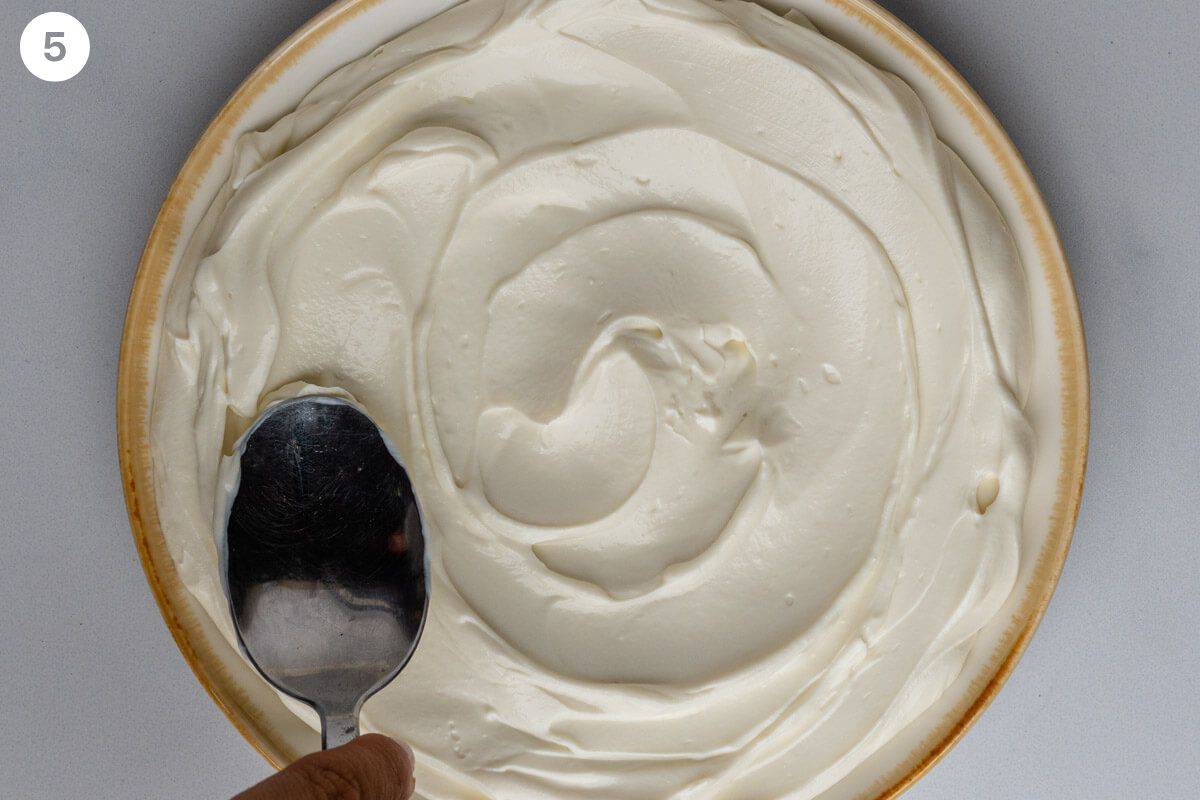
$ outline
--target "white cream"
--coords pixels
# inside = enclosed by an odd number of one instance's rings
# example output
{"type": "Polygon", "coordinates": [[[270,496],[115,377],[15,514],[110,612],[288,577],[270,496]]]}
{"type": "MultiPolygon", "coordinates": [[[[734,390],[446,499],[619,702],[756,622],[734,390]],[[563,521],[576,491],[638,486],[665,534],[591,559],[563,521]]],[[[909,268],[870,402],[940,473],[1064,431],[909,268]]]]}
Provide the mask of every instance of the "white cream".
{"type": "Polygon", "coordinates": [[[191,243],[172,286],[152,412],[159,501],[165,531],[184,580],[229,636],[213,541],[221,456],[273,392],[337,387],[364,405],[402,451],[425,513],[434,575],[430,620],[413,662],[366,710],[365,726],[407,739],[418,753],[421,798],[812,798],[822,795],[915,720],[949,687],[1014,585],[1032,436],[1022,412],[1031,346],[1022,270],[1001,215],[963,164],[938,139],[912,90],[804,25],[744,3],[658,0],[469,1],[331,75],[287,118],[239,141],[233,171],[191,243]]]}

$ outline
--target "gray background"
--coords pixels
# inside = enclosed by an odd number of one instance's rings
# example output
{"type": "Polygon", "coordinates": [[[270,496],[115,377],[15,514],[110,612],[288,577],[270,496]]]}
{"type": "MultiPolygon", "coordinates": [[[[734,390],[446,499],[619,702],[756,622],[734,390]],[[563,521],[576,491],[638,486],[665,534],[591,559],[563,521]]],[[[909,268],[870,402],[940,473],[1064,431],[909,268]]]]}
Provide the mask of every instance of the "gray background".
{"type": "MultiPolygon", "coordinates": [[[[0,19],[0,402],[6,416],[0,433],[0,795],[16,798],[225,798],[266,775],[269,768],[234,731],[192,677],[157,613],[128,533],[116,464],[113,402],[119,333],[137,258],[158,206],[193,141],[230,92],[273,47],[325,4],[314,0],[3,0],[0,19]],[[72,12],[89,28],[92,57],[82,74],[66,84],[45,84],[25,72],[16,45],[25,22],[47,9],[72,12]]],[[[1015,798],[1191,798],[1200,794],[1200,654],[1195,631],[1200,612],[1200,449],[1200,144],[1199,3],[1019,0],[887,0],[885,4],[947,56],[990,105],[1022,151],[1049,202],[1075,273],[1089,342],[1094,409],[1090,468],[1074,546],[1050,612],[1010,682],[966,739],[909,794],[913,800],[1015,798]]]]}

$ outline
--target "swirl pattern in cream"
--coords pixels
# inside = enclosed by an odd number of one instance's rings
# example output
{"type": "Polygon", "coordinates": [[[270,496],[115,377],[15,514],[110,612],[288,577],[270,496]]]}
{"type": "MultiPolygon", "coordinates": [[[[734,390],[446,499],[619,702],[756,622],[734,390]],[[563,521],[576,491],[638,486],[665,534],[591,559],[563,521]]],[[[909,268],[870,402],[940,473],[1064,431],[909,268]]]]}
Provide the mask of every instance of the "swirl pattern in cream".
{"type": "Polygon", "coordinates": [[[403,453],[427,521],[434,578],[430,623],[412,664],[365,711],[365,724],[414,744],[422,798],[805,798],[838,796],[838,785],[945,693],[1015,584],[1032,437],[1022,412],[1031,346],[1022,270],[1001,215],[964,165],[938,140],[915,94],[791,15],[785,19],[750,4],[701,0],[470,0],[329,76],[288,117],[238,141],[230,176],[192,239],[173,281],[156,383],[153,428],[164,528],[185,581],[230,637],[212,536],[224,453],[266,402],[284,392],[344,391],[369,411],[403,453]]]}

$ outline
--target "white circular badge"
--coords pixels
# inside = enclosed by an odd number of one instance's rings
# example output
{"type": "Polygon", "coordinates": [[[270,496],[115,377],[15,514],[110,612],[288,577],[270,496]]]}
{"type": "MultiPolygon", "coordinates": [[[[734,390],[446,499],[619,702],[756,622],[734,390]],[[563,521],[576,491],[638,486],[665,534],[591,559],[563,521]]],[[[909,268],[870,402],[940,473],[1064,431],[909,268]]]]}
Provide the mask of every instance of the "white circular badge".
{"type": "Polygon", "coordinates": [[[20,38],[20,54],[25,65],[31,73],[42,80],[54,82],[66,81],[79,73],[87,62],[90,52],[90,39],[84,26],[72,15],[62,12],[46,12],[32,19],[25,28],[20,38]]]}

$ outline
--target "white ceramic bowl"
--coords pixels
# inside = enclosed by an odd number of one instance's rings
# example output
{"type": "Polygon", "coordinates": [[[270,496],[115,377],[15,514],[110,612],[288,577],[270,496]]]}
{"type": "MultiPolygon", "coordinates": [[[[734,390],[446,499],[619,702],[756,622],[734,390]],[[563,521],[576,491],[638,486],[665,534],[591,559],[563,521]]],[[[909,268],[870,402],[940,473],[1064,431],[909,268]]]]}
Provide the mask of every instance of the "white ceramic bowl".
{"type": "MultiPolygon", "coordinates": [[[[1029,278],[1036,349],[1028,414],[1040,435],[1022,537],[1022,551],[1039,555],[1026,561],[1005,611],[1010,624],[978,645],[959,680],[916,724],[922,727],[919,747],[884,746],[837,788],[839,797],[887,798],[902,792],[957,741],[999,689],[1022,652],[1048,603],[1065,559],[1079,503],[1087,449],[1088,383],[1082,329],[1071,278],[1050,217],[1024,164],[995,119],[958,74],[923,40],[869,0],[785,0],[771,5],[798,8],[825,33],[873,63],[904,78],[924,100],[940,137],[962,157],[994,198],[1011,227],[1029,278]]],[[[226,640],[180,582],[156,508],[149,440],[149,413],[165,291],[188,238],[230,167],[231,143],[243,131],[262,128],[295,106],[308,90],[330,72],[450,5],[455,0],[341,0],[309,22],[272,53],[231,97],[194,148],[167,197],[147,243],[130,300],[119,369],[118,430],[122,473],[133,533],[165,620],[201,683],[244,736],[277,766],[317,747],[317,734],[292,714],[226,640]]]]}

